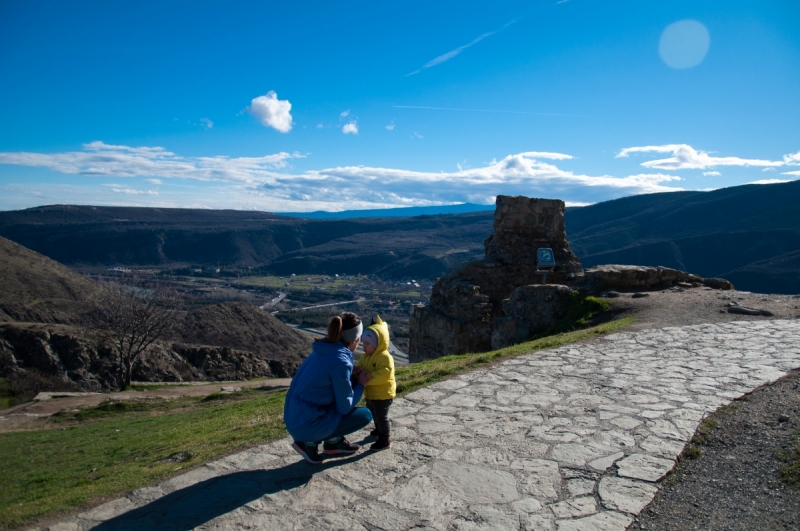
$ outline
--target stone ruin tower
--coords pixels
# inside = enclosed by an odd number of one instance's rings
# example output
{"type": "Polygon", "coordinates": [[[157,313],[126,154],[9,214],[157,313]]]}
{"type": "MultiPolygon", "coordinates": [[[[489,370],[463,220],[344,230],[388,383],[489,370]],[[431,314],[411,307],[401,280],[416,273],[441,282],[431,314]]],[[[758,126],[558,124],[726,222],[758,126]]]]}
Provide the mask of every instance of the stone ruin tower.
{"type": "MultiPolygon", "coordinates": [[[[583,277],[583,270],[577,257],[572,253],[566,238],[564,213],[565,205],[562,200],[539,199],[516,196],[497,196],[494,220],[494,234],[489,235],[485,241],[485,257],[482,261],[460,264],[434,283],[429,306],[415,306],[410,317],[409,360],[413,362],[454,354],[489,351],[510,344],[509,333],[517,339],[529,333],[528,328],[518,330],[510,314],[523,306],[530,315],[531,298],[541,298],[541,294],[549,293],[541,300],[554,298],[549,294],[555,290],[562,295],[569,290],[562,284],[574,284],[583,277]],[[552,248],[556,262],[556,269],[546,277],[548,285],[559,284],[542,291],[534,288],[542,282],[541,274],[535,274],[536,250],[542,247],[552,248]]],[[[529,316],[527,322],[543,319],[542,325],[546,324],[550,316],[529,316]]],[[[546,312],[547,305],[537,303],[532,306],[546,312]]]]}

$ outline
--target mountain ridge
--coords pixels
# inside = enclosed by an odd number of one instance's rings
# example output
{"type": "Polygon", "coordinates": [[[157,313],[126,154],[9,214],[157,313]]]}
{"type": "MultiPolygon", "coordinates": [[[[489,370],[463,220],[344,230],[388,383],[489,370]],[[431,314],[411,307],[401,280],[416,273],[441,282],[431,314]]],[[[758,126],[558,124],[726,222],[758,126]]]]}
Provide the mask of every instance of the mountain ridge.
{"type": "MultiPolygon", "coordinates": [[[[484,241],[492,231],[492,211],[390,218],[304,219],[253,211],[66,206],[62,205],[0,213],[0,234],[70,266],[113,265],[173,267],[192,265],[252,268],[252,272],[277,274],[306,273],[365,273],[390,277],[429,278],[441,276],[458,263],[482,258],[484,241]]],[[[673,267],[708,277],[727,277],[740,289],[800,294],[800,260],[795,254],[800,247],[800,180],[787,183],[740,186],[709,191],[689,191],[638,195],[581,207],[568,207],[565,214],[568,242],[585,267],[613,263],[673,267]]]]}

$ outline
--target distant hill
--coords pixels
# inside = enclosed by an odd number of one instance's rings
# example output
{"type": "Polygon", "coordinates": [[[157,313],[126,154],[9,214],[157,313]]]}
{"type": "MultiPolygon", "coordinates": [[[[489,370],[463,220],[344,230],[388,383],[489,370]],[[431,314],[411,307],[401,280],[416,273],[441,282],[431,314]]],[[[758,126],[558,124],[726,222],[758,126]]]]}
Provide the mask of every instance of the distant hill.
{"type": "Polygon", "coordinates": [[[674,267],[706,277],[721,277],[730,280],[738,289],[768,293],[800,293],[800,181],[779,184],[738,186],[707,192],[677,192],[634,196],[584,207],[567,209],[566,225],[571,248],[586,267],[602,264],[629,264],[674,267]]]}
{"type": "Polygon", "coordinates": [[[494,211],[495,205],[485,205],[470,203],[465,204],[434,206],[408,207],[381,209],[350,210],[338,212],[315,211],[311,212],[283,212],[279,215],[309,219],[345,219],[368,218],[405,217],[428,215],[456,214],[477,212],[494,211]]]}
{"type": "MultiPolygon", "coordinates": [[[[441,275],[460,262],[482,258],[484,239],[492,232],[493,211],[391,218],[302,219],[261,212],[76,206],[50,206],[0,213],[0,234],[68,265],[150,265],[166,267],[189,265],[244,267],[277,274],[306,273],[374,273],[387,277],[433,278],[441,275]]],[[[778,293],[800,293],[800,181],[782,184],[737,186],[709,192],[677,192],[635,196],[566,210],[566,228],[571,247],[585,267],[613,263],[674,267],[707,277],[722,277],[732,281],[738,289],[778,293]]]]}
{"type": "Polygon", "coordinates": [[[63,263],[72,266],[115,266],[128,265],[177,267],[192,265],[232,267],[255,267],[278,274],[303,273],[376,273],[387,276],[431,277],[443,274],[456,263],[482,256],[484,238],[491,232],[493,212],[430,216],[328,220],[301,219],[253,211],[74,206],[56,205],[16,211],[0,212],[0,234],[63,263]]]}
{"type": "Polygon", "coordinates": [[[5,238],[0,237],[0,321],[25,321],[68,324],[79,320],[96,288],[94,282],[83,277],[67,267],[5,238]]]}

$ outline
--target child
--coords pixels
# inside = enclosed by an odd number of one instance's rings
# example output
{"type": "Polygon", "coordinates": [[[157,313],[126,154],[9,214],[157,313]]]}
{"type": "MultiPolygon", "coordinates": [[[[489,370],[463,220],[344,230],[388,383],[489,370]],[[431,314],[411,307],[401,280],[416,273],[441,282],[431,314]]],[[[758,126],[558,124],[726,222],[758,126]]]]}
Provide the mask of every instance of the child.
{"type": "Polygon", "coordinates": [[[379,451],[390,447],[390,424],[388,418],[388,411],[396,392],[396,384],[394,370],[394,361],[388,350],[390,340],[388,326],[380,317],[376,315],[372,325],[365,330],[362,336],[362,340],[364,352],[358,363],[358,367],[370,374],[372,378],[367,383],[365,389],[366,404],[373,416],[375,428],[370,435],[377,436],[377,441],[370,447],[370,451],[379,451]]]}

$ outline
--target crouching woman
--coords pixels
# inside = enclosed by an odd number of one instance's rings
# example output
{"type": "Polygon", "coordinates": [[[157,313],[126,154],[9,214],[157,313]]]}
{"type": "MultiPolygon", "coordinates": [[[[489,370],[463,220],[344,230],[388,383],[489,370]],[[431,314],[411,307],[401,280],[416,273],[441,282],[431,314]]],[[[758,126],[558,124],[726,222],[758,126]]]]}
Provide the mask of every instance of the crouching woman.
{"type": "Polygon", "coordinates": [[[294,376],[285,400],[284,419],[287,429],[294,440],[292,446],[308,463],[317,464],[323,462],[318,450],[319,443],[323,441],[323,452],[325,456],[347,455],[355,453],[361,446],[349,442],[345,436],[362,428],[371,422],[372,416],[369,409],[355,407],[361,398],[366,384],[372,377],[365,371],[360,373],[357,378],[352,376],[353,366],[353,353],[360,343],[363,326],[357,315],[345,312],[329,321],[326,338],[313,342],[312,352],[304,361],[294,376]]]}

